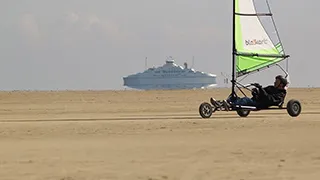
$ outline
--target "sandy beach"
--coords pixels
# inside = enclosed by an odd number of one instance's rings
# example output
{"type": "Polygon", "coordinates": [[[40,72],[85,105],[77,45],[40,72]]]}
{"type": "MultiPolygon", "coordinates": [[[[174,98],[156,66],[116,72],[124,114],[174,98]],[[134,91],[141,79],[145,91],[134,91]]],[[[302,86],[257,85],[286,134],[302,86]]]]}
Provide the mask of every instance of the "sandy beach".
{"type": "Polygon", "coordinates": [[[154,91],[77,91],[25,92],[21,91],[9,92],[0,92],[0,180],[122,180],[242,180],[318,180],[320,176],[320,109],[320,89],[314,89],[290,88],[286,101],[293,98],[299,100],[302,104],[302,112],[299,117],[292,118],[285,110],[276,110],[253,112],[246,118],[241,118],[234,112],[217,112],[209,119],[202,119],[198,112],[199,105],[210,98],[223,99],[230,93],[230,89],[194,90],[154,91]]]}

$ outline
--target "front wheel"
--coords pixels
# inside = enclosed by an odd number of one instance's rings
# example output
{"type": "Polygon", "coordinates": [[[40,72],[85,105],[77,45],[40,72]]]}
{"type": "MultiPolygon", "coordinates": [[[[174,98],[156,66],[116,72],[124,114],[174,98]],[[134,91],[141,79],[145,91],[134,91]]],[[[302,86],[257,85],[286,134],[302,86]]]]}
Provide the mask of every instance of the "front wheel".
{"type": "Polygon", "coordinates": [[[199,112],[202,118],[210,118],[213,113],[215,109],[212,109],[215,107],[210,106],[212,105],[206,102],[202,103],[199,107],[199,112]]]}
{"type": "Polygon", "coordinates": [[[287,111],[289,115],[293,117],[297,117],[301,112],[301,103],[297,100],[291,99],[293,100],[290,100],[287,104],[287,111]]]}

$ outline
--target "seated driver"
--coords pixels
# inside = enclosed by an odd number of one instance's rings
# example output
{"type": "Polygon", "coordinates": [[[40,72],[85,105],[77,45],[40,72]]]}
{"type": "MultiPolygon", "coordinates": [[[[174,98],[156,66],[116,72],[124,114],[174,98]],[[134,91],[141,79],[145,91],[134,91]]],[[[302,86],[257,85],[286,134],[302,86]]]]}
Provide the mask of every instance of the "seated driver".
{"type": "MultiPolygon", "coordinates": [[[[266,87],[262,88],[263,87],[259,84],[255,83],[256,88],[253,89],[252,93],[253,97],[252,98],[246,97],[239,98],[234,101],[235,102],[230,102],[230,100],[224,101],[223,104],[226,108],[231,105],[229,104],[237,105],[250,106],[254,106],[258,108],[267,108],[271,106],[277,106],[284,101],[287,92],[286,91],[286,87],[288,83],[287,79],[280,75],[279,75],[274,78],[276,79],[275,80],[274,85],[270,85],[266,87]]],[[[221,107],[214,99],[210,99],[212,104],[217,106],[217,105],[221,107]]]]}

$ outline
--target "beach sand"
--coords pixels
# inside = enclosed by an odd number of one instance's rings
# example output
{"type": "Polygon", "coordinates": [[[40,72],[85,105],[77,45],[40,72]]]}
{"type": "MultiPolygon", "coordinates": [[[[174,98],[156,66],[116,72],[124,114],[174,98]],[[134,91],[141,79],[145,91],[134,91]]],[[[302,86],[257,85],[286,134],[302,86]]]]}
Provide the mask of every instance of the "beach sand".
{"type": "Polygon", "coordinates": [[[199,104],[205,101],[209,102],[209,98],[224,99],[230,93],[230,89],[216,89],[208,90],[141,91],[89,91],[25,92],[21,91],[9,92],[0,92],[0,180],[101,180],[117,179],[134,180],[268,180],[320,180],[320,109],[320,89],[290,89],[286,101],[293,98],[300,101],[303,109],[299,117],[292,118],[285,110],[276,110],[253,112],[246,118],[239,117],[236,112],[217,112],[209,119],[202,119],[198,112],[199,104]]]}

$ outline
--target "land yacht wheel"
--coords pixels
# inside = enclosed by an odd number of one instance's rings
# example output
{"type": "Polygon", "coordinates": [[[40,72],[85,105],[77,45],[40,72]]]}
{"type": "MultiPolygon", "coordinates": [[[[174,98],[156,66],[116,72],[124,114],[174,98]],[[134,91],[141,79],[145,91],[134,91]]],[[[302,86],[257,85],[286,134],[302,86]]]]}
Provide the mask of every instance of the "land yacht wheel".
{"type": "Polygon", "coordinates": [[[214,106],[213,108],[212,105],[206,102],[203,102],[199,107],[199,112],[202,118],[210,118],[214,111],[216,110],[214,106]]]}
{"type": "Polygon", "coordinates": [[[293,117],[297,117],[301,112],[301,103],[297,100],[291,99],[293,100],[288,101],[287,106],[287,111],[289,115],[293,117]]]}
{"type": "Polygon", "coordinates": [[[250,114],[250,110],[239,109],[238,111],[237,109],[237,114],[241,117],[246,117],[250,114]]]}

